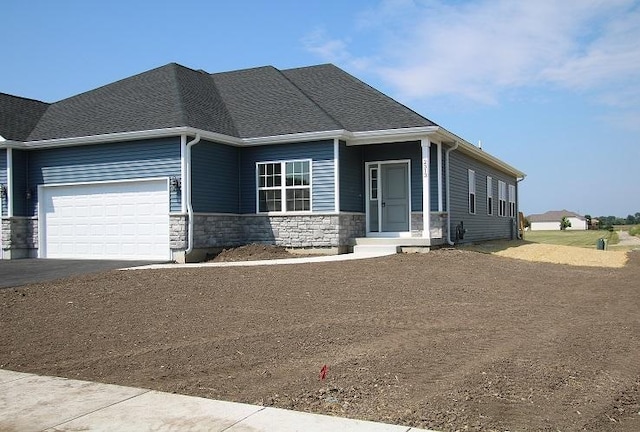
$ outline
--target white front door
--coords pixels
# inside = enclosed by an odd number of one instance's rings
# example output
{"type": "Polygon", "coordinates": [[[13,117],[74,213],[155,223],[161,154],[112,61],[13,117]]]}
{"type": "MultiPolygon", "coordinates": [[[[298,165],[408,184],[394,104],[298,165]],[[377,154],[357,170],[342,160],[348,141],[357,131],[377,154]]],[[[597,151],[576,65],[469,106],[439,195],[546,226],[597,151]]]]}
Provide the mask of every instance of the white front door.
{"type": "Polygon", "coordinates": [[[396,236],[410,233],[410,170],[409,161],[391,161],[387,162],[367,163],[367,196],[368,200],[367,213],[367,232],[372,235],[379,235],[396,236]]]}

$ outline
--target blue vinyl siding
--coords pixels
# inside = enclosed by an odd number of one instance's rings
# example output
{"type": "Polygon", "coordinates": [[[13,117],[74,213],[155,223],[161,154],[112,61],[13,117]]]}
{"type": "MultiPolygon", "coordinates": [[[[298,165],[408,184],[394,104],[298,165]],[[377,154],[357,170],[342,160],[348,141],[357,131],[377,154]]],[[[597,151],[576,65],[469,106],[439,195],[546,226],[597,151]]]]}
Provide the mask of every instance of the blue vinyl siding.
{"type": "Polygon", "coordinates": [[[272,162],[299,159],[312,159],[312,212],[331,212],[335,211],[334,172],[334,151],[333,141],[312,142],[241,148],[240,164],[241,170],[240,213],[256,213],[256,162],[272,162]]]}
{"type": "Polygon", "coordinates": [[[204,141],[192,147],[192,204],[195,212],[225,213],[239,213],[239,182],[238,178],[239,168],[239,149],[235,147],[204,141]]]}
{"type": "MultiPolygon", "coordinates": [[[[7,149],[0,149],[0,184],[7,188],[7,149]]],[[[7,216],[7,202],[8,198],[0,198],[0,216],[7,216]]]]}
{"type": "MultiPolygon", "coordinates": [[[[34,189],[43,184],[90,182],[174,176],[180,178],[181,170],[180,137],[106,144],[48,149],[29,152],[28,169],[29,188],[34,189]]],[[[180,211],[180,193],[172,191],[170,199],[171,211],[180,211]]],[[[37,202],[33,198],[30,210],[31,215],[35,213],[37,202]]]]}
{"type": "Polygon", "coordinates": [[[27,178],[28,152],[14,149],[12,150],[13,198],[12,196],[13,207],[13,216],[29,216],[29,210],[31,203],[36,201],[36,195],[33,190],[31,200],[27,200],[27,178]]]}
{"type": "Polygon", "coordinates": [[[363,156],[363,146],[346,146],[345,142],[340,142],[339,153],[339,157],[340,163],[339,167],[340,195],[340,211],[351,212],[364,212],[365,188],[364,163],[363,156]]]}
{"type": "MultiPolygon", "coordinates": [[[[498,181],[502,181],[509,185],[517,185],[516,178],[500,171],[472,158],[458,150],[450,153],[450,168],[451,218],[452,232],[459,223],[463,221],[466,232],[463,242],[471,242],[504,238],[507,239],[511,237],[515,218],[498,216],[498,181]],[[468,200],[468,169],[475,170],[476,188],[476,214],[470,214],[468,200]],[[487,215],[487,176],[492,177],[493,203],[494,215],[487,215]]],[[[507,211],[508,209],[508,195],[507,197],[507,211]]]]}

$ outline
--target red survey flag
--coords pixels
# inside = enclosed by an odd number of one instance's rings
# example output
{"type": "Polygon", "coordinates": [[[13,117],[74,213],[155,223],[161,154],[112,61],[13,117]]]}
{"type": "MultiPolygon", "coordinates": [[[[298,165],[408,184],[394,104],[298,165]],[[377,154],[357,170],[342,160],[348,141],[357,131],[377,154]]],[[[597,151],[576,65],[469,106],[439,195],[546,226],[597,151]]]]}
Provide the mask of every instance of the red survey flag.
{"type": "Polygon", "coordinates": [[[328,367],[326,364],[321,368],[319,378],[320,376],[320,380],[324,380],[325,379],[328,372],[328,367]]]}

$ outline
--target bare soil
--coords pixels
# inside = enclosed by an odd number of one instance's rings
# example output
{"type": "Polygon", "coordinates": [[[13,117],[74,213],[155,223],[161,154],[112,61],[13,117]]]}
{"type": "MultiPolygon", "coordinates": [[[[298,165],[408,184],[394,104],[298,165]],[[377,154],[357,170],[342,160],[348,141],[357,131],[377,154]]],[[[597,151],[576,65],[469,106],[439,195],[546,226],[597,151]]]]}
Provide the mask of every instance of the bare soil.
{"type": "Polygon", "coordinates": [[[256,267],[220,267],[108,272],[0,291],[0,368],[150,388],[165,391],[442,430],[523,431],[639,431],[640,423],[640,252],[632,252],[623,268],[582,267],[525,261],[462,250],[441,250],[425,254],[403,255],[357,261],[256,267]],[[323,364],[329,366],[325,380],[318,377],[323,364]]]}
{"type": "Polygon", "coordinates": [[[537,262],[561,264],[576,266],[621,268],[626,265],[628,258],[627,250],[598,250],[572,246],[545,244],[522,241],[490,241],[467,246],[464,249],[494,254],[499,256],[537,262]]]}
{"type": "Polygon", "coordinates": [[[295,255],[289,252],[285,247],[279,246],[260,244],[250,244],[248,245],[225,249],[207,261],[212,262],[249,261],[258,260],[267,260],[299,257],[299,255],[295,255]]]}

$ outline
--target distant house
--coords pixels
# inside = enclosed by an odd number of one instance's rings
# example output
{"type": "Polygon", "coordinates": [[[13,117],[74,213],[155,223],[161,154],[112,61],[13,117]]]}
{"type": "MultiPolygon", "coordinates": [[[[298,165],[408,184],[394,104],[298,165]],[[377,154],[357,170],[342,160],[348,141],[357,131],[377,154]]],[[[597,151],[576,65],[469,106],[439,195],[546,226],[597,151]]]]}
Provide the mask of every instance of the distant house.
{"type": "Polygon", "coordinates": [[[515,237],[518,211],[518,181],[524,174],[331,64],[284,70],[268,67],[210,74],[172,63],[51,104],[0,93],[0,214],[2,221],[0,248],[5,259],[28,257],[53,258],[102,258],[192,261],[211,249],[260,242],[295,248],[319,248],[334,252],[347,252],[359,241],[395,241],[398,246],[428,246],[515,237]]]}
{"type": "Polygon", "coordinates": [[[563,217],[567,217],[571,224],[571,226],[566,228],[569,230],[588,230],[588,224],[586,218],[583,216],[567,210],[554,211],[556,210],[540,214],[529,215],[528,219],[530,223],[530,230],[535,231],[545,231],[560,230],[560,223],[563,217]]]}

